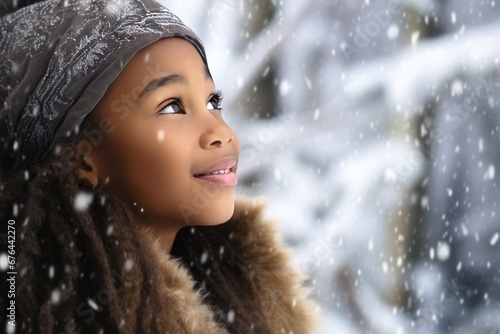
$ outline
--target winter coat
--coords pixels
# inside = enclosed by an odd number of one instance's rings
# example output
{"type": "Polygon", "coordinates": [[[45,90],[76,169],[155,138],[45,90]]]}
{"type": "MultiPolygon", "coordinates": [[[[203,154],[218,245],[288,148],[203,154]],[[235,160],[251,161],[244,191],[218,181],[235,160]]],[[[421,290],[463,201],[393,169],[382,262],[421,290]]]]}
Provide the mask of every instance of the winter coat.
{"type": "MultiPolygon", "coordinates": [[[[289,265],[290,254],[284,247],[273,224],[263,218],[263,204],[240,199],[236,204],[235,212],[231,220],[224,224],[205,228],[208,243],[204,242],[203,247],[213,247],[221,256],[205,260],[210,262],[207,267],[215,266],[224,261],[238,261],[248,268],[252,268],[252,272],[260,281],[258,292],[254,297],[262,310],[247,310],[254,313],[254,322],[267,322],[272,329],[271,334],[286,333],[303,334],[312,333],[317,316],[317,307],[307,297],[307,290],[299,286],[303,277],[289,265]],[[220,240],[230,240],[228,249],[220,250],[220,240]]],[[[152,243],[164,285],[162,293],[170,306],[164,316],[172,319],[173,328],[169,333],[177,334],[179,319],[185,324],[188,334],[218,334],[227,332],[219,327],[213,319],[214,315],[209,306],[204,304],[202,292],[195,289],[195,282],[190,273],[188,268],[171,255],[165,255],[158,242],[152,239],[152,243]]],[[[217,287],[207,285],[204,289],[207,294],[217,287]]],[[[231,279],[232,273],[227,271],[227,279],[231,279]]],[[[183,263],[189,263],[190,259],[184,259],[183,263]]]]}

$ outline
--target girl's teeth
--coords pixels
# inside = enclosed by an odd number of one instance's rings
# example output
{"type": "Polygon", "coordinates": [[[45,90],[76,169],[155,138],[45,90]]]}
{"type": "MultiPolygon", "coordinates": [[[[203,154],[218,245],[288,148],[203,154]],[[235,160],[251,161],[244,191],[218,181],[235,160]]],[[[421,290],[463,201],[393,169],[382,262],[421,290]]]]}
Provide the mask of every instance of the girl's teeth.
{"type": "Polygon", "coordinates": [[[230,169],[225,169],[227,170],[223,170],[215,171],[209,174],[215,175],[222,174],[226,174],[230,172],[230,169]]]}

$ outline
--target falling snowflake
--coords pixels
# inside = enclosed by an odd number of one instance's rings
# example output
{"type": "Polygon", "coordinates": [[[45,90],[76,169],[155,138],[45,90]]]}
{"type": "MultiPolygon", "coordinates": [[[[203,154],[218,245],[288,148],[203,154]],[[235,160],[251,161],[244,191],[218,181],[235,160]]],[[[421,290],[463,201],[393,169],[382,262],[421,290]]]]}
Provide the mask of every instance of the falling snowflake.
{"type": "Polygon", "coordinates": [[[55,305],[57,305],[59,303],[60,299],[60,291],[58,289],[54,289],[51,294],[51,302],[55,305]]]}
{"type": "Polygon", "coordinates": [[[111,223],[107,228],[106,235],[109,236],[113,233],[114,227],[113,223],[112,225],[111,223]]]}
{"type": "Polygon", "coordinates": [[[289,82],[285,80],[283,80],[280,84],[279,90],[281,95],[287,95],[290,91],[291,90],[291,86],[289,82]]]}
{"type": "Polygon", "coordinates": [[[89,298],[87,301],[89,306],[93,308],[94,310],[99,311],[99,307],[95,301],[89,298]]]}
{"type": "Polygon", "coordinates": [[[235,312],[234,310],[230,310],[227,315],[228,324],[229,323],[233,323],[235,318],[235,312]]]}
{"type": "Polygon", "coordinates": [[[19,212],[19,206],[17,203],[13,205],[13,216],[16,217],[18,216],[19,212]]]}
{"type": "Polygon", "coordinates": [[[442,261],[446,261],[449,258],[450,254],[450,246],[448,243],[444,242],[439,242],[437,248],[437,255],[438,259],[442,261]]]}
{"type": "Polygon", "coordinates": [[[495,167],[494,165],[490,165],[488,169],[488,174],[487,174],[489,179],[492,180],[495,178],[495,167]]]}
{"type": "Polygon", "coordinates": [[[500,233],[495,233],[491,239],[490,241],[490,245],[492,246],[496,245],[496,244],[498,241],[500,235],[498,234],[500,233]]]}
{"type": "Polygon", "coordinates": [[[314,113],[313,118],[315,121],[319,119],[320,115],[320,109],[315,109],[314,113]]]}
{"type": "Polygon", "coordinates": [[[52,264],[49,268],[49,278],[53,278],[55,273],[55,269],[53,265],[52,264]]]}
{"type": "Polygon", "coordinates": [[[124,268],[127,272],[131,270],[132,269],[134,265],[134,261],[131,259],[127,259],[125,262],[124,268]]]}
{"type": "Polygon", "coordinates": [[[8,267],[8,257],[6,253],[1,253],[0,256],[0,271],[6,271],[8,267]]]}
{"type": "Polygon", "coordinates": [[[394,39],[398,37],[399,35],[399,29],[397,25],[394,24],[388,27],[387,34],[389,38],[390,39],[394,39]]]}
{"type": "Polygon", "coordinates": [[[206,262],[208,259],[208,254],[205,250],[205,253],[204,251],[201,257],[201,264],[207,263],[206,262]]]}
{"type": "Polygon", "coordinates": [[[76,196],[74,200],[74,207],[76,211],[86,211],[92,202],[94,197],[93,194],[85,192],[81,192],[76,195],[76,196]]]}

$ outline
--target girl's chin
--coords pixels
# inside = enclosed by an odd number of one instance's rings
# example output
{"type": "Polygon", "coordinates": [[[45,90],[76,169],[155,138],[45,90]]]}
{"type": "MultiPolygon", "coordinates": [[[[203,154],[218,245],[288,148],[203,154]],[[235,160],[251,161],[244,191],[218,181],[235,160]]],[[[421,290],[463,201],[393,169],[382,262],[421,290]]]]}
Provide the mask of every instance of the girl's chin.
{"type": "Polygon", "coordinates": [[[212,201],[203,205],[187,205],[182,203],[178,205],[176,209],[172,208],[170,212],[158,212],[152,213],[152,210],[137,208],[131,208],[135,219],[139,222],[150,224],[164,225],[166,223],[176,225],[179,227],[188,226],[213,226],[225,223],[231,218],[234,212],[234,197],[230,200],[224,201],[212,201]]]}
{"type": "Polygon", "coordinates": [[[213,215],[206,215],[198,220],[197,221],[196,225],[205,226],[213,226],[222,224],[228,221],[232,217],[234,210],[231,210],[231,211],[224,214],[223,215],[219,212],[213,215]]]}
{"type": "Polygon", "coordinates": [[[185,225],[197,226],[213,226],[225,223],[231,218],[234,212],[234,198],[230,201],[225,201],[222,203],[213,203],[194,214],[190,217],[189,222],[185,225]]]}

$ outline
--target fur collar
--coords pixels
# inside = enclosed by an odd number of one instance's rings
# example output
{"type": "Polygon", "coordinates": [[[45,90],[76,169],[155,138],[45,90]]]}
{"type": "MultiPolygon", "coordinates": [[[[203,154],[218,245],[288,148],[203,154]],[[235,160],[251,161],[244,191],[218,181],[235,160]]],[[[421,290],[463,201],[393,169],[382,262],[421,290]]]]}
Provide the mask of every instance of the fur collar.
{"type": "MultiPolygon", "coordinates": [[[[205,281],[203,275],[193,275],[189,267],[194,261],[209,262],[206,268],[231,268],[237,265],[248,270],[250,280],[257,282],[252,294],[258,308],[249,310],[247,316],[258,324],[264,324],[270,334],[285,333],[305,334],[313,332],[317,318],[317,307],[307,297],[309,291],[299,286],[303,281],[301,274],[290,266],[290,252],[285,249],[274,224],[263,218],[263,203],[247,200],[239,200],[236,204],[234,214],[230,221],[222,225],[210,227],[196,228],[196,233],[189,229],[176,237],[176,243],[190,242],[190,245],[200,245],[199,251],[192,254],[164,255],[158,242],[153,239],[151,243],[158,261],[160,280],[165,283],[160,290],[165,304],[165,316],[172,320],[170,333],[209,334],[219,334],[231,332],[240,333],[237,328],[229,331],[219,325],[215,320],[216,309],[206,302],[208,296],[221,287],[211,285],[210,280],[205,281]],[[219,255],[208,258],[208,249],[219,255]]],[[[237,295],[238,286],[237,279],[232,273],[232,269],[224,269],[224,278],[237,295]]],[[[227,318],[237,316],[233,314],[226,314],[227,318]]],[[[205,275],[216,275],[207,270],[205,275]]]]}

